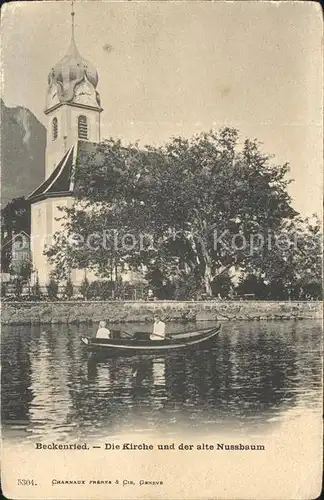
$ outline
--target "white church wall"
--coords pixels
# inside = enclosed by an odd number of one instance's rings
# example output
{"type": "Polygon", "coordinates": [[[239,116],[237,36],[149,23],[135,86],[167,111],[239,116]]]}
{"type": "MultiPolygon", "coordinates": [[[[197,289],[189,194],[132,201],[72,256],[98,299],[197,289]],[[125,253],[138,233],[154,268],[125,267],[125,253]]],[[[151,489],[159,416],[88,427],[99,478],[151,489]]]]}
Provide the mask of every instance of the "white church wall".
{"type": "Polygon", "coordinates": [[[67,112],[66,106],[60,106],[48,114],[47,138],[46,153],[46,177],[47,179],[61,160],[65,152],[68,148],[65,137],[69,136],[68,135],[67,112]],[[53,118],[57,118],[58,123],[57,132],[57,138],[53,139],[53,118]]]}
{"type": "MultiPolygon", "coordinates": [[[[46,286],[50,278],[50,274],[54,269],[44,253],[44,250],[49,247],[54,243],[54,238],[55,234],[59,233],[63,234],[64,216],[64,212],[59,209],[63,207],[71,208],[74,200],[72,196],[64,196],[42,200],[32,204],[31,211],[31,248],[35,277],[38,276],[39,282],[42,287],[46,286]]],[[[81,284],[85,276],[85,271],[82,269],[75,269],[71,271],[71,281],[77,288],[81,284]]],[[[87,271],[87,278],[90,282],[98,279],[93,271],[87,271]]]]}
{"type": "Polygon", "coordinates": [[[42,200],[42,201],[32,204],[31,209],[31,251],[33,263],[33,269],[40,282],[41,286],[45,285],[47,282],[47,278],[50,273],[49,263],[43,253],[46,243],[48,243],[48,220],[49,216],[48,205],[48,200],[42,200]]]}
{"type": "Polygon", "coordinates": [[[52,245],[54,241],[54,236],[56,232],[62,232],[64,212],[59,211],[59,207],[70,207],[72,204],[72,198],[66,197],[49,198],[32,204],[31,211],[31,248],[34,270],[38,277],[41,286],[45,286],[48,282],[53,268],[44,253],[45,249],[52,245]]]}

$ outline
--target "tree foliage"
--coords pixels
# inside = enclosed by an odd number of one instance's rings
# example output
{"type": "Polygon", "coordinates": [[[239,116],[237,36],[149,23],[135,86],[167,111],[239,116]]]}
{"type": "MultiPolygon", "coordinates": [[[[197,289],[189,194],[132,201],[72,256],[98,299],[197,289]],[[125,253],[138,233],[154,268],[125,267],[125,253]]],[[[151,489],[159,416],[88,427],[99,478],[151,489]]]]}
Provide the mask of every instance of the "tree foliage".
{"type": "Polygon", "coordinates": [[[41,298],[42,294],[40,285],[39,278],[37,275],[36,278],[34,285],[32,287],[32,294],[34,298],[39,299],[41,298]]]}
{"type": "Polygon", "coordinates": [[[59,289],[59,285],[54,276],[51,276],[49,281],[46,287],[47,289],[47,294],[50,299],[53,300],[57,299],[59,289]]]}
{"type": "Polygon", "coordinates": [[[89,286],[90,284],[86,276],[87,275],[85,275],[83,280],[80,286],[79,290],[82,296],[86,299],[88,298],[89,294],[89,286]]]}
{"type": "Polygon", "coordinates": [[[31,218],[30,213],[30,203],[23,197],[15,198],[8,203],[1,211],[2,223],[2,230],[10,233],[10,238],[13,232],[16,233],[23,231],[30,235],[31,218]]]}
{"type": "Polygon", "coordinates": [[[15,297],[19,298],[21,296],[23,289],[23,283],[20,277],[15,277],[13,281],[13,285],[14,293],[15,297]]]}
{"type": "MultiPolygon", "coordinates": [[[[12,239],[14,235],[22,231],[23,231],[29,236],[31,228],[30,203],[23,197],[16,198],[9,202],[1,211],[1,269],[5,272],[10,272],[14,271],[10,267],[12,259],[12,239]]],[[[19,274],[19,272],[14,272],[14,274],[19,274]]]]}
{"type": "Polygon", "coordinates": [[[9,269],[10,274],[13,275],[19,276],[23,283],[27,283],[29,281],[32,271],[32,263],[30,259],[26,260],[17,261],[15,262],[11,262],[9,269]]]}
{"type": "Polygon", "coordinates": [[[69,276],[65,285],[64,289],[64,293],[63,295],[69,299],[72,298],[74,291],[73,284],[70,276],[69,276]]]}
{"type": "MultiPolygon", "coordinates": [[[[190,295],[194,295],[202,290],[206,295],[211,295],[219,277],[230,269],[245,269],[274,275],[278,264],[288,281],[284,259],[264,247],[251,250],[251,234],[266,240],[284,230],[292,231],[294,225],[301,231],[302,221],[298,222],[287,191],[289,180],[285,177],[289,169],[287,164],[277,165],[270,156],[263,153],[257,141],[247,139],[240,145],[238,131],[225,127],[218,132],[211,131],[188,139],[174,137],[164,146],[139,148],[137,144],[125,147],[118,141],[110,140],[98,145],[97,150],[89,155],[79,169],[76,184],[76,201],[72,209],[66,209],[65,231],[47,253],[62,275],[74,267],[93,269],[98,276],[112,278],[113,270],[122,271],[125,266],[131,269],[145,269],[148,277],[160,274],[160,292],[165,287],[179,290],[179,283],[192,283],[190,295]]],[[[293,258],[292,266],[297,266],[302,253],[293,258]]]]}

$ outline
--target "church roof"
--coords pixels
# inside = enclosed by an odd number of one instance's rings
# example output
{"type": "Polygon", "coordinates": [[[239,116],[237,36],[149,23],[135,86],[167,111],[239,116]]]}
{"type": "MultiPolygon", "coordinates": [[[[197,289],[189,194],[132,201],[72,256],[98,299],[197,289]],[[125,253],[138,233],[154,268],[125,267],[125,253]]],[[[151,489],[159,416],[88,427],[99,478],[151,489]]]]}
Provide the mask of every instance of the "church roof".
{"type": "Polygon", "coordinates": [[[26,198],[33,203],[40,200],[53,197],[73,195],[78,168],[82,168],[82,161],[84,161],[85,156],[96,151],[98,144],[92,142],[80,140],[66,152],[63,157],[49,177],[26,198]]]}

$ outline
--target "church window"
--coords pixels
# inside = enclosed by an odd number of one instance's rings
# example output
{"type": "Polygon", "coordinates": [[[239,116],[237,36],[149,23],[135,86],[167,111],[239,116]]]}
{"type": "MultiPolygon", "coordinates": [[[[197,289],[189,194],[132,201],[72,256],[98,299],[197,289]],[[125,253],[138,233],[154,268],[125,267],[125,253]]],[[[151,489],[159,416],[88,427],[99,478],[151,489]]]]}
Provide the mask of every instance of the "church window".
{"type": "Polygon", "coordinates": [[[80,115],[78,118],[78,137],[81,139],[88,139],[88,126],[87,117],[83,115],[80,115]]]}
{"type": "Polygon", "coordinates": [[[52,123],[52,139],[55,140],[58,136],[58,121],[56,117],[54,117],[52,123]]]}

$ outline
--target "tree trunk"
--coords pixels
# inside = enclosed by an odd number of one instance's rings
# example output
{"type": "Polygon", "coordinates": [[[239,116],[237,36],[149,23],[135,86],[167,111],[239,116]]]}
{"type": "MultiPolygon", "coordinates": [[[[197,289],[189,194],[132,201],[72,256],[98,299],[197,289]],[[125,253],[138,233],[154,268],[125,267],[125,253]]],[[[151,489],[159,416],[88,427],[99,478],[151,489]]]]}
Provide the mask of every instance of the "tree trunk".
{"type": "Polygon", "coordinates": [[[203,271],[203,280],[204,284],[205,292],[208,297],[212,297],[212,290],[211,286],[212,280],[212,272],[211,259],[204,241],[202,236],[197,238],[192,238],[192,247],[195,253],[198,265],[203,271]]]}
{"type": "Polygon", "coordinates": [[[204,276],[205,292],[208,297],[211,297],[212,295],[212,286],[211,288],[212,276],[211,267],[210,265],[206,263],[205,268],[204,276]]]}
{"type": "Polygon", "coordinates": [[[211,284],[213,279],[212,270],[212,263],[210,255],[208,250],[208,246],[204,237],[200,237],[196,246],[200,261],[203,262],[204,276],[203,275],[204,280],[205,292],[208,297],[212,297],[212,289],[211,284]]]}

